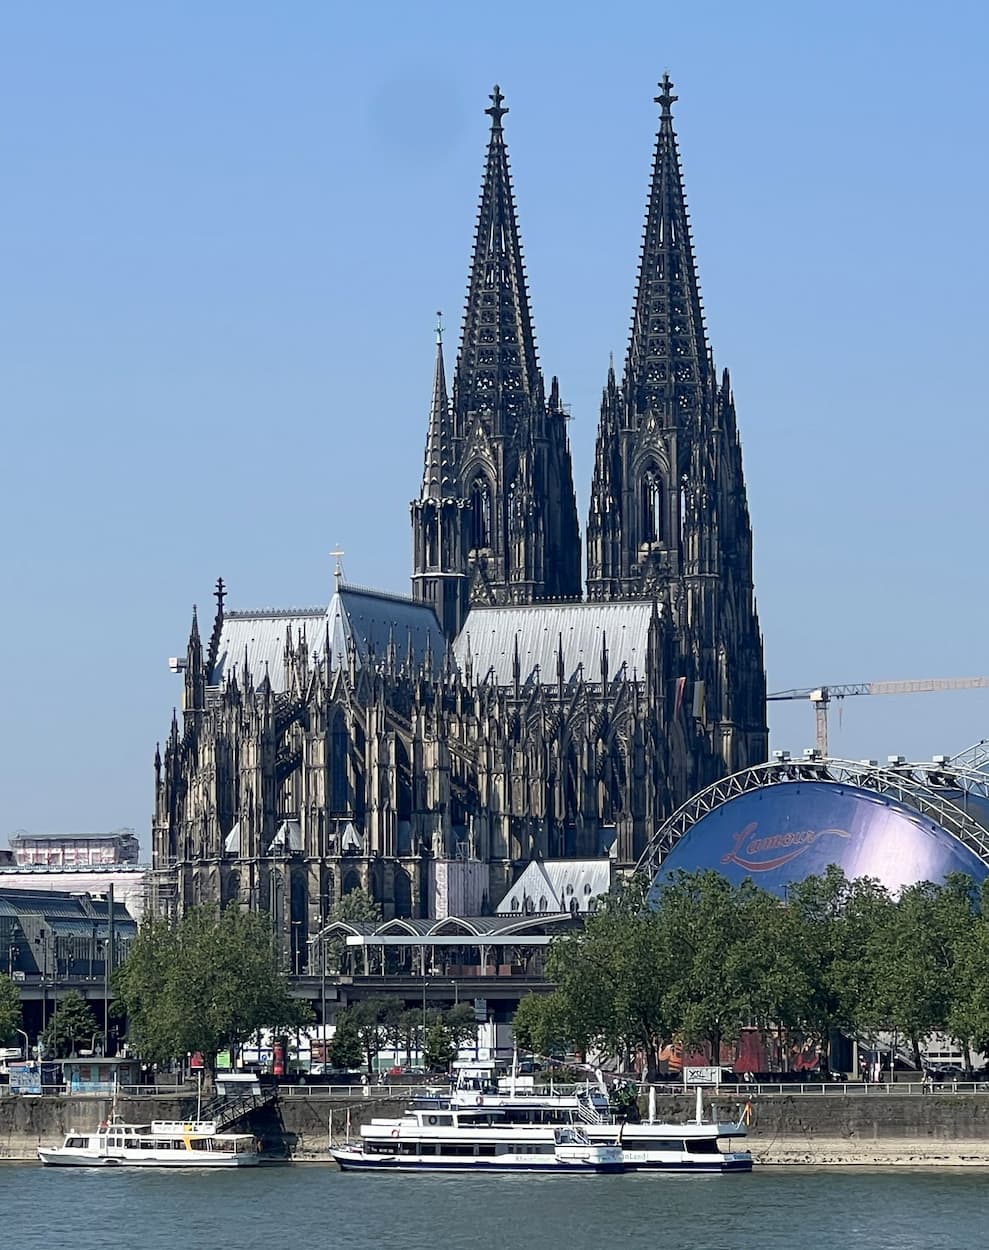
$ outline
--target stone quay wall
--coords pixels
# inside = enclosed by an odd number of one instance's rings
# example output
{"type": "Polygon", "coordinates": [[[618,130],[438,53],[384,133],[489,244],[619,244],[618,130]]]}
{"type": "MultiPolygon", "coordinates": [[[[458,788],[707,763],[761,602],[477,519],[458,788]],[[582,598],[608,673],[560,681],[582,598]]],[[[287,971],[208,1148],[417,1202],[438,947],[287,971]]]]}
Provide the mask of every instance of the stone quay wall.
{"type": "MultiPolygon", "coordinates": [[[[705,1096],[705,1117],[735,1122],[749,1118],[747,1145],[759,1164],[989,1166],[989,1092],[980,1093],[789,1095],[705,1096]]],[[[328,1145],[344,1140],[348,1119],[352,1135],[372,1116],[397,1116],[409,1097],[404,1093],[389,1097],[336,1096],[293,1089],[280,1095],[276,1102],[255,1112],[244,1126],[262,1138],[266,1155],[306,1161],[328,1160],[328,1145]]],[[[110,1113],[109,1098],[6,1095],[0,1099],[0,1159],[34,1159],[39,1144],[56,1144],[70,1128],[91,1129],[110,1113]]],[[[118,1098],[117,1113],[128,1122],[148,1123],[153,1119],[188,1119],[195,1116],[196,1098],[118,1098]]],[[[679,1123],[694,1117],[693,1096],[661,1096],[657,1101],[657,1119],[679,1123]]]]}

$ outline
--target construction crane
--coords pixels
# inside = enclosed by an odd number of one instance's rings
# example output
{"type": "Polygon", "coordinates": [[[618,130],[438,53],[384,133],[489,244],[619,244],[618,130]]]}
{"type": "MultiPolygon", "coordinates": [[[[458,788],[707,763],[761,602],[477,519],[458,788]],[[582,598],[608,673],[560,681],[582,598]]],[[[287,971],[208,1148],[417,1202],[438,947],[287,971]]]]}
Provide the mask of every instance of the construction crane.
{"type": "Polygon", "coordinates": [[[909,694],[966,689],[989,688],[989,677],[933,679],[869,682],[823,686],[806,689],[793,689],[769,694],[766,699],[773,701],[807,699],[814,705],[816,718],[816,748],[822,756],[828,756],[828,706],[832,700],[839,700],[849,696],[887,694],[909,694]]]}

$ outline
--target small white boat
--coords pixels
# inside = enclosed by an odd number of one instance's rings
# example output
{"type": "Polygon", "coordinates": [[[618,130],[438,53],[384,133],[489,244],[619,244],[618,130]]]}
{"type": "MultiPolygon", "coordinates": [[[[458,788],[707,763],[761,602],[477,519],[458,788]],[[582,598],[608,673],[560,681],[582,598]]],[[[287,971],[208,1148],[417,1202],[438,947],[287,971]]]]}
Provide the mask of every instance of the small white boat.
{"type": "Polygon", "coordinates": [[[360,1141],[330,1151],[341,1170],[381,1171],[480,1172],[566,1174],[623,1172],[622,1149],[614,1143],[600,1144],[591,1142],[580,1126],[535,1127],[504,1124],[497,1111],[411,1110],[399,1119],[375,1119],[360,1128],[360,1141]]]}
{"type": "Polygon", "coordinates": [[[254,1166],[260,1162],[260,1143],[252,1134],[218,1132],[213,1121],[152,1121],[150,1125],[136,1125],[113,1120],[102,1123],[96,1130],[68,1132],[61,1147],[38,1147],[38,1157],[46,1166],[103,1167],[166,1167],[201,1168],[254,1166]]]}

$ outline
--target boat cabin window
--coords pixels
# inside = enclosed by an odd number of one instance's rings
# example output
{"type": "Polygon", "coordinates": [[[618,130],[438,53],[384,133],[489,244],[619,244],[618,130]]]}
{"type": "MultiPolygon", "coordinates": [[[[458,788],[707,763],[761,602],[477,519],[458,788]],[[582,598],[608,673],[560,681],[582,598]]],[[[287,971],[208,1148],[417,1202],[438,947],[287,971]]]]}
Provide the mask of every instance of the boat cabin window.
{"type": "Polygon", "coordinates": [[[636,1137],[635,1141],[625,1140],[622,1144],[631,1149],[641,1149],[665,1152],[682,1152],[685,1148],[684,1140],[677,1139],[664,1139],[642,1140],[636,1137]]]}
{"type": "Polygon", "coordinates": [[[691,1153],[710,1154],[718,1154],[720,1151],[716,1140],[712,1138],[699,1138],[701,1139],[687,1141],[685,1144],[686,1149],[691,1153]]]}
{"type": "Polygon", "coordinates": [[[89,1143],[87,1137],[71,1137],[67,1139],[65,1144],[67,1148],[72,1148],[83,1149],[87,1147],[89,1143]]]}

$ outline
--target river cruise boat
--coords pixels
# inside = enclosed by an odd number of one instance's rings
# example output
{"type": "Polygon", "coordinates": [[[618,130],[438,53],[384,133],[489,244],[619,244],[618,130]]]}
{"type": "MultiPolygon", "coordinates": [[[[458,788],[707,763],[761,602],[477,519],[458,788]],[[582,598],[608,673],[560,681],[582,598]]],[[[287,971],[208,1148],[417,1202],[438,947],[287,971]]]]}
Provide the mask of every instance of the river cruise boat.
{"type": "Polygon", "coordinates": [[[497,1110],[461,1110],[430,1108],[412,1109],[400,1118],[374,1119],[360,1128],[360,1141],[330,1151],[341,1170],[384,1171],[481,1172],[567,1174],[615,1173],[623,1171],[622,1150],[615,1142],[593,1144],[578,1125],[541,1126],[506,1124],[497,1110]]]}
{"type": "Polygon", "coordinates": [[[111,1120],[90,1131],[73,1130],[67,1134],[61,1147],[39,1147],[38,1156],[46,1166],[223,1168],[253,1166],[260,1162],[260,1144],[252,1134],[218,1132],[213,1121],[152,1121],[150,1125],[134,1125],[111,1120]]]}
{"type": "Polygon", "coordinates": [[[702,1104],[698,1097],[695,1121],[680,1123],[659,1123],[652,1115],[649,1122],[634,1124],[614,1117],[604,1090],[589,1084],[564,1093],[536,1092],[532,1083],[490,1080],[471,1073],[461,1076],[448,1098],[450,1108],[495,1112],[504,1126],[578,1125],[591,1143],[620,1145],[625,1169],[688,1172],[751,1172],[754,1163],[750,1151],[734,1148],[734,1141],[747,1135],[741,1124],[703,1121],[702,1104]]]}

